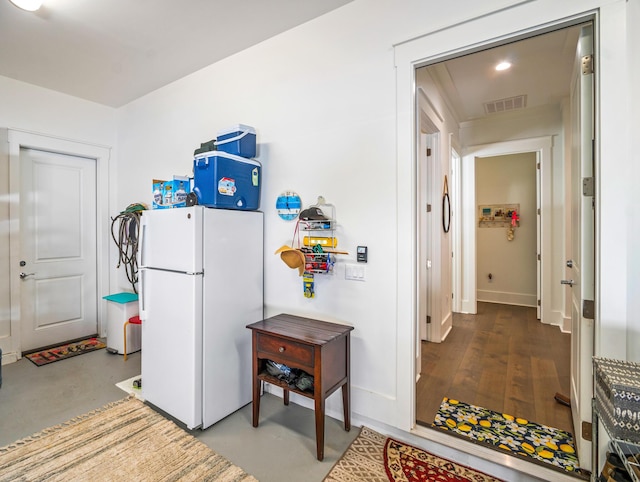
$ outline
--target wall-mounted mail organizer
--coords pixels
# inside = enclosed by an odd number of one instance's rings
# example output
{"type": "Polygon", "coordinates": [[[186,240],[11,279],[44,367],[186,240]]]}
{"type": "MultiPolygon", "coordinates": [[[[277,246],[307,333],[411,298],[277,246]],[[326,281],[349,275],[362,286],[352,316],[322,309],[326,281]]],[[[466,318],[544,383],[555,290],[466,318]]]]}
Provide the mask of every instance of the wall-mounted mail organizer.
{"type": "Polygon", "coordinates": [[[514,214],[516,218],[515,227],[519,227],[519,222],[520,204],[494,204],[490,205],[478,205],[479,227],[484,228],[493,228],[512,227],[514,214]]]}
{"type": "Polygon", "coordinates": [[[309,209],[301,212],[300,227],[300,231],[304,232],[301,249],[305,256],[305,272],[309,273],[332,274],[337,255],[342,254],[348,254],[348,252],[337,250],[338,240],[335,234],[337,224],[335,208],[332,204],[327,203],[321,195],[317,203],[309,207],[309,209]],[[308,219],[304,219],[306,211],[311,213],[308,219]]]}

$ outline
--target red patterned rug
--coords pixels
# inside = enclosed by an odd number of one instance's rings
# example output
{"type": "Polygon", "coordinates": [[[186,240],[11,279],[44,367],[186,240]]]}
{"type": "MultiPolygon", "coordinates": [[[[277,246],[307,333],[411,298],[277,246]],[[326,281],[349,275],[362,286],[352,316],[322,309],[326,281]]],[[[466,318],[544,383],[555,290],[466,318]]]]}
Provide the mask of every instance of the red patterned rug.
{"type": "Polygon", "coordinates": [[[100,341],[96,338],[90,338],[88,339],[59,346],[42,350],[24,356],[36,365],[41,366],[82,354],[100,349],[105,348],[106,344],[100,341]]]}
{"type": "Polygon", "coordinates": [[[387,438],[384,448],[384,454],[385,470],[390,481],[424,482],[428,481],[447,482],[486,482],[499,480],[480,472],[436,456],[418,448],[393,439],[387,438]]]}
{"type": "Polygon", "coordinates": [[[367,427],[362,427],[360,433],[347,450],[334,466],[324,481],[329,482],[351,482],[363,480],[369,482],[471,482],[502,482],[501,480],[470,468],[436,456],[416,447],[387,437],[367,427]]]}

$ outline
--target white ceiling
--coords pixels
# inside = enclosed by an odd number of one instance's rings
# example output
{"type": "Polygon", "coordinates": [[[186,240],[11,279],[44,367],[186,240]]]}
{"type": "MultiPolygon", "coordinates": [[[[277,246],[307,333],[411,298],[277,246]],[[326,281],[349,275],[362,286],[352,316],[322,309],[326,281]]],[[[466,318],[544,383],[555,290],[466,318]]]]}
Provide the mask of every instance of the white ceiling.
{"type": "Polygon", "coordinates": [[[27,12],[19,9],[7,0],[0,1],[0,75],[15,79],[109,106],[118,107],[213,63],[346,4],[354,0],[46,0],[38,12],[27,12]]]}
{"type": "Polygon", "coordinates": [[[486,116],[484,103],[522,95],[526,95],[526,109],[547,105],[556,105],[569,95],[571,77],[574,66],[580,27],[574,26],[442,62],[418,70],[417,79],[420,85],[421,76],[429,73],[444,94],[449,107],[460,123],[481,118],[486,116]],[[494,67],[503,60],[511,61],[512,67],[508,71],[497,72],[494,67]]]}
{"type": "MultiPolygon", "coordinates": [[[[45,0],[44,5],[38,12],[22,11],[6,0],[0,0],[0,75],[15,79],[113,107],[118,107],[213,63],[346,4],[353,0],[45,0]]],[[[527,108],[556,103],[568,95],[579,27],[571,27],[517,42],[500,46],[419,69],[417,78],[429,71],[446,96],[450,107],[460,122],[485,117],[484,103],[518,95],[526,95],[527,108]],[[507,59],[514,65],[509,71],[499,73],[494,70],[495,63],[507,59]]]]}

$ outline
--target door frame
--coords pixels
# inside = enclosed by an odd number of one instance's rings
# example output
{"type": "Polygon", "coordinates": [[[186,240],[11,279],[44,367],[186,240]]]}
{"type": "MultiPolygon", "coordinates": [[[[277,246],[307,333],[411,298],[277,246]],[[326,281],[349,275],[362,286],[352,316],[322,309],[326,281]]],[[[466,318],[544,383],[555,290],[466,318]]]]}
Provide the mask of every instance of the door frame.
{"type": "MultiPolygon", "coordinates": [[[[396,398],[399,409],[394,423],[398,428],[446,446],[460,449],[460,442],[448,435],[417,426],[415,404],[416,390],[414,353],[406,347],[415,345],[417,314],[416,288],[417,280],[417,255],[414,241],[416,234],[416,159],[415,155],[416,137],[416,69],[424,66],[506,43],[593,20],[597,32],[599,25],[599,12],[595,7],[580,9],[575,5],[563,5],[565,15],[560,14],[560,9],[548,15],[541,9],[531,16],[522,16],[520,8],[507,8],[491,15],[472,15],[466,20],[450,26],[436,29],[394,45],[394,64],[396,68],[397,204],[397,302],[396,318],[398,335],[397,342],[397,371],[396,398]],[[478,40],[460,41],[460,32],[464,29],[478,40]],[[497,18],[501,20],[498,28],[497,18]]],[[[526,473],[543,471],[545,469],[506,455],[496,457],[496,452],[470,443],[464,452],[507,464],[516,470],[526,473]]],[[[596,297],[599,298],[599,274],[596,278],[596,297]]],[[[596,221],[596,240],[599,235],[599,225],[596,221]]],[[[596,87],[596,103],[601,98],[596,87]]],[[[599,170],[599,158],[596,158],[596,170],[599,170]]],[[[596,271],[599,262],[596,258],[596,271]]],[[[600,315],[598,308],[596,318],[600,315]]]]}
{"type": "MultiPolygon", "coordinates": [[[[418,245],[418,272],[417,293],[418,303],[423,305],[418,307],[418,322],[417,326],[419,337],[416,349],[417,367],[420,368],[420,349],[422,340],[440,342],[440,329],[433,309],[433,299],[434,285],[433,275],[434,253],[437,252],[434,247],[435,239],[434,233],[439,232],[435,225],[436,214],[438,210],[434,202],[436,187],[434,181],[437,177],[435,167],[440,158],[440,132],[426,111],[426,107],[419,102],[418,109],[420,117],[417,136],[421,139],[416,148],[423,152],[417,152],[418,162],[417,170],[418,180],[417,237],[416,241],[418,245]],[[427,326],[426,317],[431,317],[431,324],[427,326]],[[426,149],[431,149],[431,154],[427,156],[426,149]],[[426,207],[430,204],[430,210],[426,207]]],[[[421,99],[427,99],[426,95],[421,90],[421,99]]]]}
{"type": "MultiPolygon", "coordinates": [[[[18,275],[20,268],[18,262],[21,250],[20,215],[20,193],[21,149],[28,148],[92,159],[96,161],[96,220],[97,288],[96,299],[100,301],[101,295],[109,286],[109,223],[108,208],[109,204],[108,177],[111,148],[74,140],[61,138],[10,128],[8,132],[9,154],[9,213],[10,233],[17,233],[10,236],[10,267],[9,271],[10,283],[11,352],[3,354],[3,360],[8,363],[21,359],[21,317],[20,308],[21,286],[18,275]]],[[[106,315],[106,304],[98,302],[97,311],[97,327],[99,335],[104,336],[106,315]]]]}
{"type": "Polygon", "coordinates": [[[540,181],[537,194],[540,199],[540,226],[536,234],[540,242],[540,251],[541,259],[539,276],[541,288],[536,294],[540,303],[541,321],[546,324],[553,324],[562,327],[563,317],[560,312],[554,321],[551,309],[551,297],[553,283],[552,250],[552,227],[550,213],[541,207],[552,206],[552,157],[553,141],[551,135],[526,139],[507,141],[469,147],[464,149],[460,169],[463,184],[460,202],[463,221],[462,229],[465,235],[459,252],[454,252],[454,258],[465,259],[465,262],[457,265],[459,272],[455,275],[462,280],[460,296],[456,297],[458,311],[465,313],[477,314],[476,275],[476,261],[477,257],[476,238],[475,162],[477,158],[489,157],[532,152],[536,153],[540,164],[539,175],[540,181]]]}

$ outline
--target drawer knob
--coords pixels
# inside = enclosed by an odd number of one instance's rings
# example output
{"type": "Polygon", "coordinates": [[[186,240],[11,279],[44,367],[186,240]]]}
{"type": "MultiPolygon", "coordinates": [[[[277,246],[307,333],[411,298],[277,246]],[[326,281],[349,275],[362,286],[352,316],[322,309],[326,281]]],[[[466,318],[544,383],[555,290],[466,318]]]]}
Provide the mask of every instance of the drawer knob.
{"type": "Polygon", "coordinates": [[[282,353],[286,350],[285,349],[282,345],[280,348],[279,346],[279,352],[282,353]]]}

